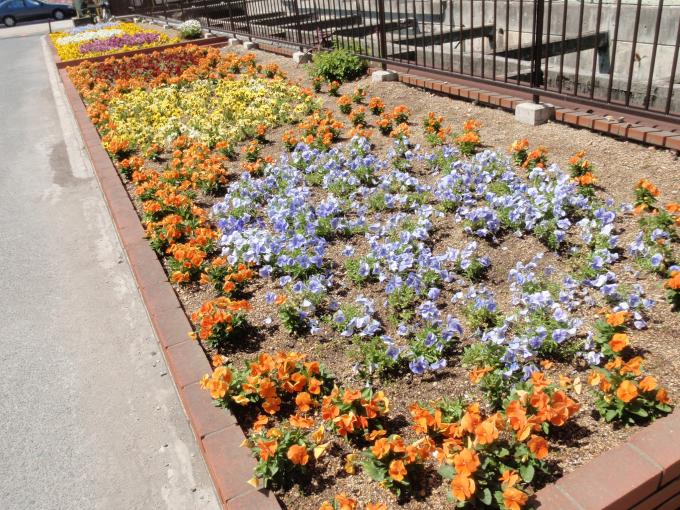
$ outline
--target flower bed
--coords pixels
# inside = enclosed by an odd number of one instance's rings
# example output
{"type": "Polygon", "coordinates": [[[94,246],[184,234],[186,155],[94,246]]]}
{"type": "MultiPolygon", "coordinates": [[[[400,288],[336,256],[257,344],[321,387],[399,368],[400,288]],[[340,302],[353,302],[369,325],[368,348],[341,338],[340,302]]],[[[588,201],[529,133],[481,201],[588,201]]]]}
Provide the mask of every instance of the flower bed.
{"type": "Polygon", "coordinates": [[[55,46],[58,54],[62,61],[74,60],[89,57],[93,57],[138,49],[158,46],[178,42],[180,38],[172,38],[165,34],[155,30],[141,27],[133,23],[105,23],[75,28],[69,31],[50,33],[51,39],[55,46]]]}
{"type": "Polygon", "coordinates": [[[361,106],[366,92],[359,89],[338,104],[348,114],[318,111],[301,120],[301,116],[319,106],[306,91],[285,81],[277,67],[258,66],[251,57],[217,56],[215,50],[184,49],[111,63],[83,65],[68,71],[88,103],[88,112],[104,136],[105,145],[136,196],[152,247],[165,257],[167,269],[186,305],[204,299],[193,315],[197,337],[212,352],[215,369],[202,383],[219,405],[232,407],[251,434],[248,445],[259,463],[252,484],[282,488],[297,485],[307,493],[282,492],[285,502],[304,508],[355,508],[357,498],[368,508],[438,507],[476,505],[515,509],[526,505],[530,493],[552,477],[560,457],[552,442],[562,445],[582,413],[596,410],[605,421],[643,423],[670,410],[669,397],[654,376],[644,372],[642,353],[633,339],[653,320],[661,322],[645,287],[631,278],[632,264],[662,276],[651,285],[666,286],[671,302],[677,300],[677,205],[658,203],[659,190],[645,180],[637,185],[634,205],[622,207],[603,199],[596,172],[581,153],[572,158],[567,174],[549,163],[547,152],[522,140],[513,143],[509,155],[481,149],[484,128],[473,120],[462,123],[459,132],[434,113],[416,120],[405,105],[388,108],[379,97],[368,100],[371,115],[361,106]],[[166,95],[202,114],[189,120],[171,105],[159,109],[148,102],[165,101],[166,95]],[[418,131],[429,146],[416,147],[410,140],[418,131]],[[275,103],[251,107],[253,95],[275,103]],[[274,128],[281,123],[300,120],[298,126],[274,128]],[[241,88],[234,102],[229,94],[233,86],[241,88]],[[383,133],[369,141],[374,125],[383,133]],[[241,168],[231,160],[243,152],[241,168]]]}

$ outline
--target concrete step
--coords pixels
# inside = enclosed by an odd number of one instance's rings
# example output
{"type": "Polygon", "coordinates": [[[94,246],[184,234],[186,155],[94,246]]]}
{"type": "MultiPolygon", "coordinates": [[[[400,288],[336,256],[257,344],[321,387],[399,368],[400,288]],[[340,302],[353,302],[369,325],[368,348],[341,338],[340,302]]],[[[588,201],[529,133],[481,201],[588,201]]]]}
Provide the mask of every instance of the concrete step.
{"type": "Polygon", "coordinates": [[[495,25],[487,25],[483,26],[468,28],[465,27],[451,30],[445,30],[442,32],[436,31],[432,33],[425,33],[403,37],[393,38],[394,44],[410,46],[434,46],[446,43],[459,41],[467,39],[473,39],[483,37],[487,37],[491,43],[494,37],[495,29],[495,25]]]}
{"type": "MultiPolygon", "coordinates": [[[[575,52],[580,48],[581,51],[592,49],[604,50],[608,49],[609,39],[609,32],[603,32],[597,33],[593,31],[583,33],[580,38],[576,35],[570,35],[566,36],[564,41],[558,36],[551,36],[549,44],[546,37],[543,40],[542,53],[542,58],[555,56],[565,53],[570,53],[575,52]]],[[[513,47],[503,50],[497,51],[495,55],[516,59],[527,60],[531,58],[533,50],[530,40],[520,47],[513,47]]]]}
{"type": "MultiPolygon", "coordinates": [[[[368,24],[357,27],[343,28],[335,31],[335,35],[347,37],[361,37],[371,35],[378,32],[378,27],[377,23],[369,20],[368,24]]],[[[416,25],[416,19],[403,19],[405,20],[394,21],[385,23],[386,32],[400,31],[405,30],[415,29],[416,25]]]]}

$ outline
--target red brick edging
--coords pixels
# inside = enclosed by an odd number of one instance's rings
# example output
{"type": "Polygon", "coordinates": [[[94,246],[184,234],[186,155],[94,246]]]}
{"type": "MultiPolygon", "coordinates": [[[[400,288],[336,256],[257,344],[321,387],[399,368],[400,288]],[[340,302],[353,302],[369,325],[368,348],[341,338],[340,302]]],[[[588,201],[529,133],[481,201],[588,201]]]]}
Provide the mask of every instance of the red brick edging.
{"type": "MultiPolygon", "coordinates": [[[[119,237],[131,267],[181,401],[206,463],[222,506],[230,510],[277,510],[281,507],[272,492],[256,490],[245,482],[251,477],[256,462],[240,444],[245,437],[232,412],[215,407],[208,393],[199,387],[198,380],[212,369],[201,346],[186,336],[191,326],[159,260],[148,244],[138,216],[118,174],[102,144],[96,128],[88,118],[84,104],[64,69],[60,69],[59,74],[75,116],[119,237]]],[[[680,506],[680,410],[659,420],[633,435],[627,443],[605,453],[538,492],[529,506],[547,510],[677,510],[680,506]]],[[[516,98],[475,90],[476,100],[487,99],[492,105],[511,108],[516,98]]],[[[450,93],[453,85],[431,80],[432,90],[450,93]]],[[[471,89],[457,86],[458,93],[470,99],[471,89]]],[[[410,75],[400,75],[402,80],[408,82],[410,75]]]]}
{"type": "Polygon", "coordinates": [[[247,449],[240,447],[245,435],[230,411],[215,407],[209,393],[200,388],[198,382],[204,374],[211,372],[211,366],[200,344],[188,338],[191,326],[158,258],[149,245],[137,213],[117,172],[103,146],[97,131],[87,115],[85,106],[65,70],[61,69],[59,74],[94,168],[94,171],[128,260],[180,399],[209,471],[222,507],[231,510],[279,510],[281,506],[270,491],[258,491],[246,482],[252,475],[255,464],[247,449]]]}
{"type": "MultiPolygon", "coordinates": [[[[615,136],[667,149],[680,151],[680,131],[670,131],[661,127],[647,126],[623,121],[619,121],[609,117],[559,106],[555,108],[555,121],[586,129],[608,135],[615,136]]],[[[426,77],[420,75],[399,72],[399,79],[402,83],[459,98],[477,102],[484,105],[498,107],[508,110],[513,110],[520,103],[527,102],[527,99],[505,94],[426,77]]]]}

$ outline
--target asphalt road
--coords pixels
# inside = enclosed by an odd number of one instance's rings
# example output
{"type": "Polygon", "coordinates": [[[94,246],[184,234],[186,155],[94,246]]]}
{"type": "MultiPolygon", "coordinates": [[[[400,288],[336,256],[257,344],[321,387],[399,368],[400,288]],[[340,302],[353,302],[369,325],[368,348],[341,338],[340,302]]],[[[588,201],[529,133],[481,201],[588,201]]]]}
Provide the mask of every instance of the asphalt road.
{"type": "Polygon", "coordinates": [[[62,98],[53,96],[40,33],[47,32],[47,25],[20,26],[0,32],[0,510],[91,509],[217,509],[213,488],[169,376],[95,179],[73,130],[73,119],[63,115],[62,98]]]}

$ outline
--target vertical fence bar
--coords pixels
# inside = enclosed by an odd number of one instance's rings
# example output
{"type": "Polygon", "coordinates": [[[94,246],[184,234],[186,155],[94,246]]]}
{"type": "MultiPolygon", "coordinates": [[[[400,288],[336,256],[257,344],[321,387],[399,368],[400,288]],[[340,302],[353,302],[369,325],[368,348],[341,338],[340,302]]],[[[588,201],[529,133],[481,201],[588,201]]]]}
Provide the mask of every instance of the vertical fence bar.
{"type": "Polygon", "coordinates": [[[252,41],[252,37],[251,26],[248,11],[246,0],[242,0],[245,18],[247,32],[249,41],[252,41]]]}
{"type": "Polygon", "coordinates": [[[474,0],[470,0],[470,76],[474,76],[474,40],[472,36],[474,25],[474,0]]]}
{"type": "MultiPolygon", "coordinates": [[[[368,11],[365,7],[363,3],[356,13],[358,26],[362,28],[363,37],[366,48],[368,45],[367,40],[371,43],[370,55],[375,56],[376,50],[375,46],[376,42],[374,35],[377,35],[378,53],[383,52],[383,58],[387,58],[387,45],[385,27],[386,22],[385,19],[384,0],[382,5],[383,13],[383,18],[382,23],[378,15],[377,25],[372,15],[374,9],[370,0],[368,0],[368,11]],[[385,47],[382,49],[381,31],[385,36],[385,47]],[[365,23],[368,17],[368,25],[365,23]]],[[[380,9],[380,0],[376,0],[375,12],[380,9]]]]}
{"type": "Polygon", "coordinates": [[[482,4],[481,13],[481,24],[480,26],[482,30],[481,47],[481,77],[484,78],[485,76],[485,45],[486,41],[485,24],[485,4],[486,0],[481,0],[482,4]]]}
{"type": "Polygon", "coordinates": [[[296,37],[298,45],[299,51],[303,51],[302,38],[302,33],[300,21],[300,14],[298,4],[298,0],[292,0],[293,12],[295,22],[296,37]]]}
{"type": "MultiPolygon", "coordinates": [[[[432,51],[431,50],[432,58],[432,68],[435,69],[434,60],[434,49],[437,45],[436,43],[437,39],[434,35],[434,4],[433,0],[430,0],[430,32],[432,35],[432,47],[431,45],[432,51]]],[[[438,36],[441,37],[441,34],[438,36]]]]}
{"type": "Polygon", "coordinates": [[[580,0],[579,13],[578,36],[577,40],[576,59],[575,67],[574,88],[573,92],[574,96],[578,96],[578,91],[580,68],[581,46],[581,42],[583,26],[584,4],[584,0],[580,0]]]}
{"type": "Polygon", "coordinates": [[[594,50],[592,66],[591,73],[591,85],[589,97],[593,100],[596,86],[596,66],[598,62],[599,56],[599,50],[600,28],[601,20],[602,4],[602,0],[598,0],[598,6],[596,20],[596,47],[594,50]]]}
{"type": "Polygon", "coordinates": [[[659,5],[657,13],[651,59],[650,62],[650,69],[644,101],[643,105],[645,109],[649,109],[651,100],[651,90],[655,67],[656,55],[657,51],[660,26],[663,8],[663,0],[659,0],[659,5]]]}
{"type": "Polygon", "coordinates": [[[522,50],[522,38],[523,16],[523,0],[519,0],[518,35],[518,48],[516,76],[516,82],[519,86],[520,82],[521,72],[522,50]]]}
{"type": "Polygon", "coordinates": [[[551,35],[551,31],[552,25],[551,21],[552,11],[552,0],[548,0],[547,22],[546,35],[546,47],[544,60],[543,85],[544,90],[547,90],[549,78],[549,66],[551,35]]]}
{"type": "Polygon", "coordinates": [[[664,112],[669,115],[670,110],[672,97],[674,90],[675,76],[677,68],[678,56],[679,51],[680,47],[680,21],[679,19],[676,35],[676,40],[674,54],[669,81],[668,90],[664,112]]]}
{"type": "Polygon", "coordinates": [[[504,49],[505,47],[504,70],[504,82],[508,83],[509,61],[508,63],[509,35],[509,20],[510,0],[506,0],[505,31],[505,42],[504,49]]]}
{"type": "MultiPolygon", "coordinates": [[[[401,37],[401,15],[400,2],[397,1],[396,5],[397,7],[397,33],[400,39],[401,37]]],[[[392,34],[391,41],[391,53],[393,57],[395,55],[395,51],[394,34],[392,34]]],[[[390,18],[393,22],[393,11],[391,8],[390,13],[390,18]]],[[[399,61],[403,60],[401,56],[401,50],[399,53],[399,61]]]]}
{"type": "Polygon", "coordinates": [[[232,35],[236,35],[234,34],[233,33],[235,29],[235,28],[231,7],[231,0],[227,0],[227,8],[230,25],[230,28],[232,32],[232,35]]]}
{"type": "MultiPolygon", "coordinates": [[[[381,59],[387,59],[387,45],[385,25],[385,11],[384,0],[377,0],[378,6],[378,26],[379,48],[379,55],[381,59]]],[[[381,68],[386,71],[386,64],[383,60],[381,63],[381,68]]]]}
{"type": "Polygon", "coordinates": [[[537,25],[537,4],[538,0],[534,0],[531,12],[531,36],[530,49],[529,62],[530,66],[529,75],[529,86],[533,88],[534,80],[534,74],[535,54],[537,33],[536,29],[537,25]]]}
{"type": "Polygon", "coordinates": [[[204,0],[203,5],[204,16],[208,30],[209,33],[211,33],[211,28],[210,19],[208,15],[209,13],[208,4],[208,0],[204,0]]]}
{"type": "Polygon", "coordinates": [[[439,39],[440,43],[439,45],[440,69],[444,71],[444,27],[445,7],[446,3],[440,1],[439,6],[439,29],[440,35],[439,39]]]}
{"type": "Polygon", "coordinates": [[[449,22],[450,30],[452,33],[450,37],[449,46],[449,61],[450,63],[449,70],[453,71],[453,51],[454,49],[453,44],[454,36],[453,38],[454,28],[454,14],[453,16],[454,5],[453,0],[449,0],[449,22]]]}
{"type": "MultiPolygon", "coordinates": [[[[337,36],[337,42],[340,47],[348,49],[348,40],[352,36],[345,34],[341,34],[343,35],[337,36]]],[[[336,0],[332,0],[332,17],[336,19],[341,17],[342,14],[336,0]]],[[[318,17],[318,13],[315,13],[315,16],[318,17]]]]}
{"type": "Polygon", "coordinates": [[[427,67],[427,59],[426,46],[427,38],[426,40],[425,19],[425,0],[419,0],[421,7],[421,20],[422,42],[422,58],[423,60],[422,65],[427,67]]]}
{"type": "MultiPolygon", "coordinates": [[[[541,64],[543,49],[543,45],[542,41],[543,31],[544,0],[536,0],[535,8],[534,41],[535,39],[534,56],[534,62],[532,63],[531,84],[532,88],[536,91],[540,90],[543,78],[541,68],[541,64]]],[[[532,98],[534,103],[538,103],[540,98],[538,93],[534,93],[532,98]]]]}
{"type": "Polygon", "coordinates": [[[459,31],[458,44],[460,49],[459,54],[460,54],[459,69],[459,73],[463,74],[464,65],[463,67],[464,58],[464,50],[463,27],[463,0],[458,0],[459,6],[459,31]]]}
{"type": "Polygon", "coordinates": [[[563,9],[562,28],[561,37],[560,60],[560,65],[558,79],[558,92],[561,93],[563,88],[564,76],[564,63],[565,49],[566,29],[568,10],[568,0],[563,0],[563,9]]]}
{"type": "Polygon", "coordinates": [[[628,77],[626,90],[625,95],[625,105],[628,107],[632,93],[631,89],[632,85],[632,76],[635,62],[638,33],[640,17],[641,5],[641,0],[638,0],[637,4],[632,43],[631,51],[631,55],[629,65],[628,77]]]}
{"type": "Polygon", "coordinates": [[[497,16],[497,0],[493,0],[493,30],[492,35],[494,43],[492,49],[492,61],[493,65],[492,72],[492,78],[495,82],[496,78],[496,53],[497,49],[496,38],[497,16]]]}
{"type": "Polygon", "coordinates": [[[618,37],[620,18],[621,4],[621,0],[617,0],[617,5],[615,17],[614,40],[613,42],[611,55],[612,55],[610,67],[609,77],[607,91],[607,103],[611,102],[612,91],[614,71],[616,62],[616,57],[618,41],[618,37]]]}

